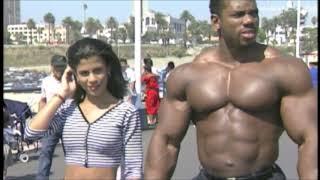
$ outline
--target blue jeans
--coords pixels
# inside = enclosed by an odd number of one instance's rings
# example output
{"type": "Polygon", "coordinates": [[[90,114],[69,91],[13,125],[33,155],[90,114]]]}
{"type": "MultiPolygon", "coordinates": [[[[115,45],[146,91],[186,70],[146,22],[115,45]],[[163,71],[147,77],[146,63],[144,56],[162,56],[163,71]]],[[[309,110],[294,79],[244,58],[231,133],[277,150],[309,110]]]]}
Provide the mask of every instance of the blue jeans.
{"type": "Polygon", "coordinates": [[[136,105],[137,97],[137,95],[133,95],[131,98],[131,103],[134,105],[136,105]]]}
{"type": "Polygon", "coordinates": [[[56,133],[42,138],[41,141],[41,151],[38,162],[39,162],[38,166],[38,170],[36,178],[36,180],[48,180],[52,163],[52,159],[54,152],[55,148],[61,137],[61,135],[56,133]]]}

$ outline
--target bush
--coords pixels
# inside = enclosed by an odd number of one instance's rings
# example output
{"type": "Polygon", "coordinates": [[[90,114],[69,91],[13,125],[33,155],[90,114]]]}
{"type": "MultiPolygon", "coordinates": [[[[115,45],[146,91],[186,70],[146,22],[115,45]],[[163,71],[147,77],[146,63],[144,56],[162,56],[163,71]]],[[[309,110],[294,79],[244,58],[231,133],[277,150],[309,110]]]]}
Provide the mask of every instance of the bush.
{"type": "Polygon", "coordinates": [[[278,46],[275,48],[280,49],[278,50],[285,54],[290,55],[294,55],[295,53],[295,47],[293,46],[278,46]]]}
{"type": "Polygon", "coordinates": [[[182,48],[178,48],[180,49],[176,49],[172,52],[172,56],[173,55],[179,58],[183,57],[187,55],[186,53],[186,49],[182,48]]]}

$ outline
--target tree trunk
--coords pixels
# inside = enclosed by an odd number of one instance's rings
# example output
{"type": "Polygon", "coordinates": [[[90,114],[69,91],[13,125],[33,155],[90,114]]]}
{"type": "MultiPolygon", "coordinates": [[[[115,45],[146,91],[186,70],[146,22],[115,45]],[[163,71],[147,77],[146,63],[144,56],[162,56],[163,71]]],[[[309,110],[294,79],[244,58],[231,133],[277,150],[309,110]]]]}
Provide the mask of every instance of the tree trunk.
{"type": "Polygon", "coordinates": [[[50,22],[49,24],[49,37],[48,42],[50,45],[50,30],[51,26],[50,28],[50,22]]]}

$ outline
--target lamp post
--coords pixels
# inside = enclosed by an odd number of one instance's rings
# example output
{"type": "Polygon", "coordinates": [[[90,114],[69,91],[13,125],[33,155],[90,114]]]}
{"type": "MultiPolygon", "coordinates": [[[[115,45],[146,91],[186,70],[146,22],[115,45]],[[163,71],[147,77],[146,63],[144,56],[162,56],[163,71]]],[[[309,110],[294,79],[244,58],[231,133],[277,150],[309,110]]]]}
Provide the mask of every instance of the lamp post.
{"type": "Polygon", "coordinates": [[[296,38],[296,57],[299,58],[300,56],[300,5],[301,7],[300,2],[300,0],[298,0],[297,9],[297,23],[296,38]]]}
{"type": "Polygon", "coordinates": [[[84,33],[82,34],[86,33],[85,27],[86,15],[86,11],[88,7],[87,4],[82,1],[81,0],[82,3],[81,4],[83,12],[83,24],[81,29],[81,33],[84,33]]]}

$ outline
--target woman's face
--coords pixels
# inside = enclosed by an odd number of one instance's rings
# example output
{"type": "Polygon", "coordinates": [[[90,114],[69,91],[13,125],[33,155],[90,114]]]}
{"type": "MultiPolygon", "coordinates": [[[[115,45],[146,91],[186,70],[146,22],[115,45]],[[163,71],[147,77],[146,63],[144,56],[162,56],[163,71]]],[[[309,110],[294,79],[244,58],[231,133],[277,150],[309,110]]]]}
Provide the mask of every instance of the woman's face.
{"type": "Polygon", "coordinates": [[[108,92],[107,87],[109,70],[101,56],[93,56],[86,59],[81,59],[80,62],[76,68],[76,75],[77,81],[79,84],[85,91],[88,96],[93,96],[98,97],[103,95],[108,92]]]}

